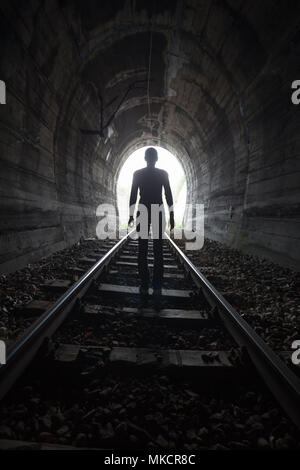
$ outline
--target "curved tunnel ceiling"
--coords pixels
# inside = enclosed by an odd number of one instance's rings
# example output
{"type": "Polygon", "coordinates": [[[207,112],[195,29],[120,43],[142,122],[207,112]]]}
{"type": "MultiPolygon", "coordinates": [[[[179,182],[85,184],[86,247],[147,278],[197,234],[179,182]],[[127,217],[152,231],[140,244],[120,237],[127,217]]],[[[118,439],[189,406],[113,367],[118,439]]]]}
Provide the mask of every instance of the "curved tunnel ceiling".
{"type": "Polygon", "coordinates": [[[106,138],[83,137],[82,146],[91,145],[106,156],[111,148],[110,161],[114,169],[118,168],[125,150],[152,143],[173,148],[183,162],[188,176],[201,169],[209,173],[213,173],[212,156],[228,153],[228,172],[234,173],[236,149],[249,157],[250,144],[244,97],[248,87],[270,59],[270,54],[278,37],[274,22],[282,23],[280,13],[280,1],[277,5],[278,17],[273,11],[272,20],[268,18],[268,6],[263,10],[264,32],[260,31],[260,24],[256,22],[255,10],[259,6],[249,2],[201,1],[154,2],[136,1],[113,1],[101,8],[97,8],[97,2],[89,0],[74,10],[74,3],[62,2],[61,6],[66,22],[70,25],[69,34],[77,47],[74,71],[64,97],[65,116],[63,121],[74,123],[74,127],[98,128],[100,120],[100,104],[97,95],[99,88],[105,104],[110,104],[104,110],[104,122],[108,121],[128,87],[137,81],[142,88],[131,89],[105,134],[106,138]],[[150,60],[150,106],[147,97],[147,84],[150,60]],[[92,106],[85,105],[89,95],[92,106]],[[74,117],[74,107],[77,111],[74,117]]]}
{"type": "MultiPolygon", "coordinates": [[[[88,2],[83,11],[78,11],[78,28],[84,37],[78,38],[80,63],[69,87],[65,100],[67,110],[72,110],[72,99],[77,98],[76,89],[84,84],[95,100],[95,117],[87,116],[82,102],[82,115],[78,117],[81,127],[94,128],[100,120],[100,106],[96,91],[100,89],[105,104],[118,97],[104,112],[104,122],[112,114],[118,102],[131,84],[137,81],[142,88],[132,89],[113,120],[110,129],[113,145],[112,158],[118,159],[126,147],[134,148],[136,144],[143,145],[145,142],[185,149],[185,154],[198,159],[207,165],[210,153],[218,152],[217,145],[218,139],[211,139],[211,135],[217,131],[224,136],[226,145],[234,155],[234,140],[228,115],[234,115],[235,125],[239,127],[246,153],[248,145],[247,126],[244,121],[243,104],[240,89],[244,90],[265,61],[266,53],[253,27],[236,11],[224,2],[159,2],[159,11],[155,13],[156,2],[111,2],[110,13],[119,7],[119,15],[114,15],[112,24],[109,12],[101,9],[98,19],[94,17],[94,2],[88,2]],[[218,27],[218,19],[222,18],[222,29],[205,31],[204,27],[208,15],[214,18],[218,27]],[[232,48],[232,42],[237,36],[239,40],[234,56],[225,51],[232,48]],[[150,64],[150,117],[147,95],[149,60],[150,64]],[[129,4],[135,7],[130,18],[129,4]],[[251,61],[251,71],[248,65],[251,61]]],[[[94,142],[98,148],[104,144],[94,142]]],[[[86,99],[84,92],[80,100],[86,99]]]]}

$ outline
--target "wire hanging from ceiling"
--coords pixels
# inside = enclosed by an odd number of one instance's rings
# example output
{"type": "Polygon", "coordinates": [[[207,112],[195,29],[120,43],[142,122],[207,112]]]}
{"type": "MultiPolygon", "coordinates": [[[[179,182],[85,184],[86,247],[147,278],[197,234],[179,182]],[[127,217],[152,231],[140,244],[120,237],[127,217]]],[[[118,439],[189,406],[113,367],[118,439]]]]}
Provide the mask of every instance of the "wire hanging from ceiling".
{"type": "MultiPolygon", "coordinates": [[[[147,87],[147,92],[148,110],[148,118],[149,120],[151,119],[151,115],[150,96],[150,87],[151,69],[152,51],[152,39],[153,35],[152,30],[151,28],[150,34],[150,38],[149,55],[148,68],[147,87]]],[[[151,125],[151,129],[152,131],[152,127],[151,125]]]]}
{"type": "Polygon", "coordinates": [[[152,136],[152,132],[153,126],[151,115],[150,93],[151,70],[152,60],[152,55],[153,35],[153,18],[155,10],[155,0],[154,0],[153,5],[151,19],[149,26],[150,30],[150,34],[149,53],[148,66],[147,87],[147,98],[148,112],[147,110],[148,116],[148,120],[151,133],[152,136]]]}

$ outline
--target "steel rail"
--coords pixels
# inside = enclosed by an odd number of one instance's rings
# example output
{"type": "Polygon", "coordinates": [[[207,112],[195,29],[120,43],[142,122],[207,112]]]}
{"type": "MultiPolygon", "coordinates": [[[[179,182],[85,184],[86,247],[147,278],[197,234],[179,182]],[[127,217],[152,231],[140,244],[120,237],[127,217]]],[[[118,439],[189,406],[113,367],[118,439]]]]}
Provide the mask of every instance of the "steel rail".
{"type": "Polygon", "coordinates": [[[300,380],[297,376],[235,310],[196,267],[169,236],[165,231],[165,236],[170,244],[178,259],[185,269],[192,277],[198,288],[200,288],[208,301],[212,306],[217,308],[219,316],[227,329],[239,345],[245,348],[254,366],[276,399],[294,423],[300,430],[300,380]]]}
{"type": "Polygon", "coordinates": [[[6,364],[0,364],[0,399],[2,399],[20,376],[32,360],[40,348],[46,338],[50,338],[63,321],[74,306],[77,300],[83,296],[90,286],[93,281],[98,278],[104,268],[108,265],[124,244],[133,234],[136,230],[133,230],[128,233],[118,242],[98,261],[74,284],[47,310],[26,330],[23,336],[7,350],[6,364]]]}

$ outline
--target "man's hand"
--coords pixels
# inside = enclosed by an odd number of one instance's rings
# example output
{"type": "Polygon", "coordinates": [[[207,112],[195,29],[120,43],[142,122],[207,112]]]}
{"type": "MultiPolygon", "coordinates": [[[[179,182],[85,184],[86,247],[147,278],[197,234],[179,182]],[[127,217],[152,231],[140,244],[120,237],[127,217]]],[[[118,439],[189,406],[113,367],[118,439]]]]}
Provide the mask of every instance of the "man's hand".
{"type": "Polygon", "coordinates": [[[134,223],[134,219],[133,216],[130,216],[128,223],[128,226],[131,227],[132,227],[134,223]]]}
{"type": "Polygon", "coordinates": [[[170,214],[170,219],[169,223],[170,227],[170,230],[173,230],[175,225],[174,218],[174,214],[172,211],[170,214]]]}

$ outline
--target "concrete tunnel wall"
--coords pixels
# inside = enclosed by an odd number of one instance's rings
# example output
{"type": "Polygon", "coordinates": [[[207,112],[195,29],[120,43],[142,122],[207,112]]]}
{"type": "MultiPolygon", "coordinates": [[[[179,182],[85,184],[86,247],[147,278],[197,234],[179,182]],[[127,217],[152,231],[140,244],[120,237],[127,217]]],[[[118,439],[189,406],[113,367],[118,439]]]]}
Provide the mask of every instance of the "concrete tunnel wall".
{"type": "Polygon", "coordinates": [[[1,205],[0,271],[11,271],[76,241],[83,235],[95,235],[96,209],[101,202],[116,202],[116,176],[125,155],[141,145],[161,145],[173,150],[183,163],[188,179],[189,201],[205,203],[205,235],[247,252],[258,254],[299,270],[299,136],[300,110],[291,103],[291,82],[300,78],[300,4],[296,1],[261,2],[236,0],[219,1],[197,0],[174,1],[112,0],[108,2],[59,0],[32,1],[13,4],[7,1],[0,2],[1,46],[0,79],[5,81],[7,91],[6,104],[0,106],[1,205]],[[100,120],[99,87],[105,104],[104,115],[106,123],[127,89],[137,79],[143,86],[130,91],[103,136],[82,134],[79,128],[98,129],[100,120]],[[150,116],[145,83],[148,75],[150,40],[152,44],[150,95],[150,116]]]}

